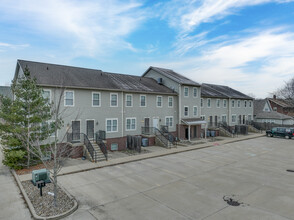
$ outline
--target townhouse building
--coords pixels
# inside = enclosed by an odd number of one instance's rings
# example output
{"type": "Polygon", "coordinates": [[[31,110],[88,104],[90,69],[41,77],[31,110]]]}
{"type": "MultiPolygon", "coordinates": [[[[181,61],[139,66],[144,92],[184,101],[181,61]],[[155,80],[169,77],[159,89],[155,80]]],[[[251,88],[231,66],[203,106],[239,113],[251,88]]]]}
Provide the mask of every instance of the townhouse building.
{"type": "Polygon", "coordinates": [[[253,98],[250,97],[238,91],[227,86],[211,84],[207,84],[203,83],[201,87],[201,115],[200,117],[207,121],[209,127],[217,127],[220,122],[229,125],[227,126],[244,125],[248,121],[253,120],[253,98]]]}
{"type": "Polygon", "coordinates": [[[225,121],[231,125],[238,124],[237,117],[241,125],[253,115],[252,98],[228,87],[208,84],[201,85],[172,70],[156,67],[149,67],[141,76],[137,76],[106,72],[99,70],[44,63],[21,60],[18,59],[15,72],[15,79],[22,75],[26,67],[30,72],[32,77],[36,78],[37,84],[43,88],[44,94],[50,101],[56,104],[61,99],[60,110],[64,124],[58,133],[58,141],[65,142],[67,133],[73,133],[72,138],[78,140],[82,137],[78,134],[83,133],[87,135],[89,139],[94,139],[96,131],[102,130],[106,132],[107,148],[113,150],[125,150],[127,135],[142,135],[143,128],[150,128],[161,129],[161,126],[165,126],[171,134],[181,140],[204,137],[204,131],[207,127],[207,121],[212,122],[225,121]]]}

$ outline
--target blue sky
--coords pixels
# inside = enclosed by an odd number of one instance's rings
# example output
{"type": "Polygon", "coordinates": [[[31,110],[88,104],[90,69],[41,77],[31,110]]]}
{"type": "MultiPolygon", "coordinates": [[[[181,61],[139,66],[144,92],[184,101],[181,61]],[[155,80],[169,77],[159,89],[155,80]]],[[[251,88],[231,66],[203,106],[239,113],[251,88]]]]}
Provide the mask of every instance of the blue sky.
{"type": "Polygon", "coordinates": [[[0,0],[0,85],[9,85],[13,77],[17,59],[21,59],[100,69],[104,71],[136,75],[140,75],[150,66],[157,66],[172,69],[200,83],[210,83],[227,85],[258,98],[264,98],[281,86],[288,80],[294,76],[294,0],[169,0],[156,1],[124,0],[98,1],[78,0],[50,0],[46,1],[32,0],[0,0]]]}

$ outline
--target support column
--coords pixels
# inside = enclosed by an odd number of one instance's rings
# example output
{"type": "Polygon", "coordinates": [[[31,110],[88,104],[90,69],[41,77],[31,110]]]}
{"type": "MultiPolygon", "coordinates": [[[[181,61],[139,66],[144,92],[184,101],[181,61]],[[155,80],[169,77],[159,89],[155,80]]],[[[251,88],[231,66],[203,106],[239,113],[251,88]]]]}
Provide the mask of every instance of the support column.
{"type": "Polygon", "coordinates": [[[207,122],[205,125],[205,140],[207,137],[207,122]]]}

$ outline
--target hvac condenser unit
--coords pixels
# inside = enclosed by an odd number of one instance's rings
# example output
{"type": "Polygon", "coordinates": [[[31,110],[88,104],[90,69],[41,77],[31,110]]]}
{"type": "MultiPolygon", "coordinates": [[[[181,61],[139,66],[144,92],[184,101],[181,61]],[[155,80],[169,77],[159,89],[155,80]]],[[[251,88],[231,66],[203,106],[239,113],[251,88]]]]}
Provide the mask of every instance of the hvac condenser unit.
{"type": "Polygon", "coordinates": [[[41,169],[37,170],[33,170],[32,173],[32,182],[35,186],[37,184],[35,183],[42,180],[47,183],[48,183],[52,182],[50,180],[50,172],[46,169],[41,169]]]}

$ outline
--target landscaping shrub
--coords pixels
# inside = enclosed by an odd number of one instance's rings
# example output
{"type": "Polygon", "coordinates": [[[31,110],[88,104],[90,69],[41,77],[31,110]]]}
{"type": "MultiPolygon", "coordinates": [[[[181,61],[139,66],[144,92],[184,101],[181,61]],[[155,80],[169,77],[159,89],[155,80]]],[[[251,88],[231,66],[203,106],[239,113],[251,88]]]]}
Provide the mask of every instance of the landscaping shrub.
{"type": "Polygon", "coordinates": [[[3,164],[13,169],[18,170],[23,168],[26,162],[26,151],[22,149],[3,149],[3,153],[4,157],[2,161],[3,164]]]}

